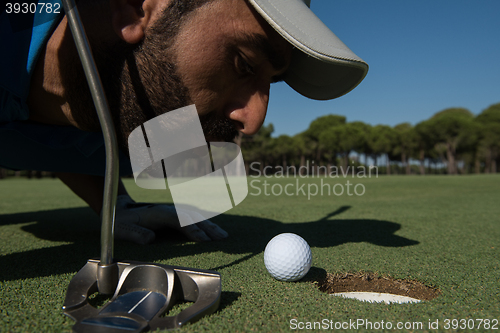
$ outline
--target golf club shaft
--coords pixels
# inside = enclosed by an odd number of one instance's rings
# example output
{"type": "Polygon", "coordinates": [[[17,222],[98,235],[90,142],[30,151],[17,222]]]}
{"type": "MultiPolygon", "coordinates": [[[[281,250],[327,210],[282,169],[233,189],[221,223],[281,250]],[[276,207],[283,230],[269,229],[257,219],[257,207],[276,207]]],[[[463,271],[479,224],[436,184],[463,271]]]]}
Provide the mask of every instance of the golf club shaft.
{"type": "Polygon", "coordinates": [[[114,276],[113,260],[114,218],[119,177],[118,171],[119,161],[117,140],[114,126],[105,94],[92,54],[89,43],[87,38],[74,0],[62,0],[66,15],[84,70],[87,80],[98,115],[104,138],[106,155],[106,164],[103,203],[101,214],[102,218],[101,231],[101,255],[99,268],[97,276],[98,279],[99,291],[108,294],[114,292],[114,280],[118,278],[114,276]]]}

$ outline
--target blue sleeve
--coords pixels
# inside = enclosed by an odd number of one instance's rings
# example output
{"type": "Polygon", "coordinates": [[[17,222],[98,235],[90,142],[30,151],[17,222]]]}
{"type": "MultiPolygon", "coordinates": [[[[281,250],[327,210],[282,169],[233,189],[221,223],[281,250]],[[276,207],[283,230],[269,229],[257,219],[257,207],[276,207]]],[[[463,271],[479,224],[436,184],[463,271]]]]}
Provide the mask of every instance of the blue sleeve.
{"type": "Polygon", "coordinates": [[[7,13],[7,7],[2,8],[0,16],[0,62],[0,122],[5,122],[17,120],[26,120],[30,114],[26,104],[29,91],[31,77],[38,58],[48,40],[63,16],[62,3],[58,0],[42,1],[53,5],[50,13],[46,10],[42,10],[38,5],[36,14],[28,13],[7,13]],[[53,11],[58,8],[57,12],[53,11]]]}

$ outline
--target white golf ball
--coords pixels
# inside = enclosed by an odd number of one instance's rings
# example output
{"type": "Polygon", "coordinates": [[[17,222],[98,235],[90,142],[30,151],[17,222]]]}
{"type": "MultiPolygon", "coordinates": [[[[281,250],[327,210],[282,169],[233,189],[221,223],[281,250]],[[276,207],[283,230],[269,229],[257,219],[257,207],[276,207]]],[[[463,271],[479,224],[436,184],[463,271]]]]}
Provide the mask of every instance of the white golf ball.
{"type": "Polygon", "coordinates": [[[296,281],[304,277],[310,269],[312,261],[312,257],[310,248],[306,241],[301,237],[292,233],[284,233],[276,236],[270,240],[265,249],[264,256],[264,261],[266,268],[271,275],[278,280],[283,281],[296,281]]]}

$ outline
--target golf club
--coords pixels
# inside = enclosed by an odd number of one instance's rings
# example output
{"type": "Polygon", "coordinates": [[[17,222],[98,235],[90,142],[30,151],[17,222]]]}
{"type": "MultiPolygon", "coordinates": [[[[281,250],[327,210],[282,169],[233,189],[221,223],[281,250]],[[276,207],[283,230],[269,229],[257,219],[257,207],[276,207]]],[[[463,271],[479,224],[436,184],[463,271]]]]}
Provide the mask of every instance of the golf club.
{"type": "Polygon", "coordinates": [[[73,278],[69,284],[63,308],[65,314],[77,322],[73,327],[73,332],[141,332],[158,329],[174,329],[214,312],[218,308],[221,292],[220,274],[214,271],[200,270],[175,266],[128,261],[114,261],[114,247],[113,238],[114,216],[119,178],[118,169],[119,162],[117,140],[115,130],[104,91],[78,11],[74,0],[62,0],[68,22],[81,60],[98,115],[104,137],[106,156],[105,184],[101,222],[101,259],[89,259],[86,264],[73,278]],[[105,295],[113,295],[106,305],[99,309],[92,306],[87,299],[96,292],[105,295]],[[194,302],[191,306],[174,316],[164,316],[177,302],[194,302]]]}

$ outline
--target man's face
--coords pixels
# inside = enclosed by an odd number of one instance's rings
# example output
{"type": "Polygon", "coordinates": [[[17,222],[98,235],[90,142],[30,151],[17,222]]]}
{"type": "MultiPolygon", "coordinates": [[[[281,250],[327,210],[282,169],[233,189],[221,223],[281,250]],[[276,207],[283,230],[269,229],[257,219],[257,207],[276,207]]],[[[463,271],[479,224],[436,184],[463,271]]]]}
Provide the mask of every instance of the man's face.
{"type": "MultiPolygon", "coordinates": [[[[270,27],[244,0],[225,0],[212,2],[198,10],[192,18],[183,25],[177,36],[173,47],[177,72],[188,91],[191,101],[196,105],[202,120],[207,118],[230,120],[231,127],[248,135],[255,134],[264,122],[268,104],[270,84],[278,80],[289,65],[292,46],[270,27]]],[[[221,138],[208,137],[207,140],[216,140],[221,138]]]]}
{"type": "MultiPolygon", "coordinates": [[[[270,83],[278,81],[290,62],[292,46],[276,32],[243,0],[219,0],[209,1],[197,9],[184,13],[183,0],[178,0],[172,2],[146,32],[145,40],[136,46],[121,41],[113,45],[104,43],[93,45],[96,60],[115,121],[121,146],[125,148],[129,133],[148,120],[166,112],[191,104],[196,105],[207,141],[231,141],[239,132],[250,135],[256,133],[263,123],[267,111],[270,83]]],[[[78,87],[68,94],[74,117],[89,129],[99,129],[93,110],[90,95],[84,96],[78,87]]],[[[83,79],[83,72],[76,73],[74,69],[68,68],[65,75],[69,83],[83,79]]],[[[195,4],[194,0],[186,0],[195,4]]]]}

